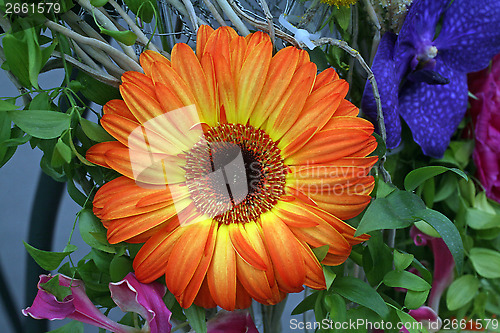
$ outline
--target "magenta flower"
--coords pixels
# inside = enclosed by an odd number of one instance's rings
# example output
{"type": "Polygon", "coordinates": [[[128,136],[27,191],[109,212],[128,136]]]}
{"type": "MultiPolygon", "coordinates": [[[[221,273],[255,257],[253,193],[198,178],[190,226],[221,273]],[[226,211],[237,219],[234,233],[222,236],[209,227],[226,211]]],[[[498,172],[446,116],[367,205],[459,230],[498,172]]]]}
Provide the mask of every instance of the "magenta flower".
{"type": "Polygon", "coordinates": [[[207,332],[210,333],[259,333],[249,313],[248,312],[238,311],[230,312],[222,311],[213,319],[207,322],[207,332]]]}
{"type": "Polygon", "coordinates": [[[475,125],[475,149],[473,154],[473,158],[477,168],[477,175],[480,181],[485,188],[487,196],[495,201],[500,202],[500,53],[493,60],[491,69],[488,68],[480,72],[469,75],[469,88],[471,93],[475,95],[477,100],[470,97],[471,111],[475,125]]]}
{"type": "MultiPolygon", "coordinates": [[[[437,314],[433,309],[427,306],[422,306],[417,309],[411,310],[410,309],[409,313],[415,320],[422,323],[424,327],[429,331],[427,332],[433,333],[439,331],[442,325],[442,321],[437,314]]],[[[408,333],[409,332],[406,328],[402,328],[400,332],[408,333]]]]}
{"type": "Polygon", "coordinates": [[[80,280],[72,279],[63,275],[58,275],[59,286],[71,287],[71,293],[60,302],[54,295],[43,289],[43,285],[53,278],[49,275],[41,275],[38,285],[39,290],[32,306],[22,310],[23,315],[39,319],[59,320],[68,318],[90,324],[117,333],[136,333],[140,332],[167,333],[171,330],[170,318],[171,314],[162,300],[162,298],[166,291],[165,287],[157,283],[145,284],[139,283],[134,274],[130,273],[122,281],[110,284],[110,290],[114,301],[123,311],[139,313],[146,321],[146,325],[143,330],[120,324],[107,318],[91,301],[85,293],[84,283],[80,280]]]}
{"type": "Polygon", "coordinates": [[[413,238],[415,245],[420,246],[428,245],[433,252],[434,258],[434,270],[432,286],[428,301],[428,305],[438,314],[440,299],[445,289],[452,283],[455,263],[452,255],[447,246],[441,238],[433,237],[422,232],[414,225],[410,230],[410,236],[413,238]]]}

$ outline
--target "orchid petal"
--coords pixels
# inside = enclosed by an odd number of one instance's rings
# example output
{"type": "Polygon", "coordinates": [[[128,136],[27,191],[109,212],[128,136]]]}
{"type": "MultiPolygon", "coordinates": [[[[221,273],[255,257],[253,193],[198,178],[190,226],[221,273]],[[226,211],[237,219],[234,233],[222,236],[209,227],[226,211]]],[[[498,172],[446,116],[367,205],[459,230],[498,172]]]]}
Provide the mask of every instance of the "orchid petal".
{"type": "Polygon", "coordinates": [[[229,312],[222,311],[215,318],[207,322],[207,333],[239,333],[243,332],[248,333],[259,333],[249,313],[241,311],[229,312]]]}
{"type": "Polygon", "coordinates": [[[466,72],[478,71],[488,66],[489,62],[493,56],[500,52],[500,2],[488,0],[455,0],[444,15],[443,20],[442,29],[435,42],[437,48],[442,60],[452,69],[457,71],[466,72]]]}
{"type": "MultiPolygon", "coordinates": [[[[388,148],[394,148],[398,146],[401,140],[401,126],[398,111],[397,113],[398,103],[397,95],[398,89],[398,85],[401,78],[396,76],[396,66],[393,58],[393,54],[396,38],[395,34],[389,32],[383,35],[376,54],[372,68],[378,87],[381,100],[385,123],[387,136],[387,141],[386,143],[388,148]]],[[[375,101],[370,81],[367,80],[362,100],[362,111],[366,114],[373,120],[377,120],[377,113],[375,101]]]]}
{"type": "Polygon", "coordinates": [[[441,75],[450,79],[450,83],[443,85],[431,85],[421,82],[407,82],[400,93],[399,98],[399,112],[410,128],[412,132],[414,140],[421,146],[425,155],[437,158],[441,158],[449,144],[451,137],[457,128],[464,115],[467,108],[467,83],[465,74],[453,71],[447,67],[441,62],[437,62],[435,70],[441,74],[441,75]]]}

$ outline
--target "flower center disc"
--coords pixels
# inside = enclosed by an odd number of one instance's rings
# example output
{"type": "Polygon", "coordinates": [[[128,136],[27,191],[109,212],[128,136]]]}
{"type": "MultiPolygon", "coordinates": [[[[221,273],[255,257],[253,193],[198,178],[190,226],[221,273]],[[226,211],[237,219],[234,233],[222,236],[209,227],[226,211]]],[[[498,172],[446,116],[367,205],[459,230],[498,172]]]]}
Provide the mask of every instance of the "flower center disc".
{"type": "Polygon", "coordinates": [[[199,142],[187,153],[186,170],[187,185],[193,202],[198,209],[221,223],[244,223],[256,220],[260,215],[273,207],[284,192],[285,179],[287,171],[280,154],[280,150],[275,142],[263,131],[249,125],[231,124],[223,124],[206,130],[203,140],[199,142]]]}

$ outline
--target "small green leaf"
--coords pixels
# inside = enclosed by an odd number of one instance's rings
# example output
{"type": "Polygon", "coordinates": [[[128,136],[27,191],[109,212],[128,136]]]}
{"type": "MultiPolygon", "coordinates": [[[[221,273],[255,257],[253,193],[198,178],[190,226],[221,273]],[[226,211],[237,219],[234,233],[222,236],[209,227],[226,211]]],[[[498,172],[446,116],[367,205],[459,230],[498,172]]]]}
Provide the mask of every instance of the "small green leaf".
{"type": "Polygon", "coordinates": [[[59,283],[59,276],[57,275],[53,277],[52,277],[48,282],[40,284],[40,287],[44,290],[53,295],[57,298],[57,300],[61,302],[68,296],[72,294],[71,289],[70,287],[62,286],[59,283]]]}
{"type": "Polygon", "coordinates": [[[134,45],[137,39],[137,35],[131,31],[127,30],[128,31],[115,31],[101,28],[101,33],[105,34],[112,37],[119,42],[120,42],[128,46],[134,45]]]}
{"type": "Polygon", "coordinates": [[[100,7],[105,6],[108,2],[108,0],[90,0],[90,3],[95,7],[100,7]]]}
{"type": "Polygon", "coordinates": [[[416,213],[414,216],[430,224],[440,235],[453,256],[458,273],[461,274],[463,268],[464,252],[463,242],[457,229],[453,223],[443,214],[437,211],[429,209],[423,209],[416,213]]]}
{"type": "Polygon", "coordinates": [[[184,311],[190,325],[196,333],[207,333],[207,328],[205,318],[205,309],[201,307],[197,306],[193,304],[188,308],[184,311]]]}
{"type": "Polygon", "coordinates": [[[470,251],[469,257],[471,261],[474,268],[478,274],[484,277],[489,279],[500,278],[500,252],[489,249],[483,248],[474,247],[470,251]]]}
{"type": "Polygon", "coordinates": [[[408,290],[404,301],[405,306],[409,309],[416,309],[423,305],[426,301],[430,290],[422,291],[418,291],[408,290]]]}
{"type": "Polygon", "coordinates": [[[18,39],[12,34],[5,34],[2,39],[3,50],[5,55],[6,61],[9,66],[9,69],[12,73],[19,81],[24,87],[29,88],[31,87],[29,71],[28,46],[25,40],[18,39]]]}
{"type": "Polygon", "coordinates": [[[39,266],[48,271],[51,271],[57,269],[61,263],[63,259],[73,252],[74,250],[62,252],[53,252],[41,250],[37,249],[23,241],[23,243],[27,251],[30,255],[37,263],[39,266]]]}
{"type": "Polygon", "coordinates": [[[394,260],[395,268],[400,271],[402,271],[406,269],[413,261],[414,257],[412,254],[404,253],[401,252],[397,250],[394,250],[394,260]]]}
{"type": "Polygon", "coordinates": [[[140,18],[147,23],[151,23],[155,10],[155,6],[156,2],[152,2],[151,0],[124,0],[125,4],[129,7],[132,12],[140,18]]]}
{"type": "Polygon", "coordinates": [[[383,319],[389,315],[389,310],[383,299],[371,286],[359,279],[350,277],[337,277],[332,286],[332,290],[342,296],[352,301],[368,308],[380,315],[383,319]]]}
{"type": "Polygon", "coordinates": [[[474,229],[479,230],[500,227],[500,219],[498,215],[487,212],[479,209],[473,208],[466,208],[465,218],[467,225],[474,229]]]}
{"type": "Polygon", "coordinates": [[[326,266],[323,266],[323,270],[325,278],[326,285],[326,289],[328,290],[332,284],[335,279],[337,275],[333,272],[326,266]]]}
{"type": "Polygon", "coordinates": [[[319,292],[315,292],[310,295],[309,295],[300,302],[293,310],[291,314],[291,315],[295,315],[303,313],[309,310],[313,309],[317,299],[320,294],[319,292]]]}
{"type": "Polygon", "coordinates": [[[344,31],[348,29],[351,18],[351,7],[349,6],[338,6],[340,7],[336,7],[332,8],[335,13],[335,18],[340,28],[344,31]]]}
{"type": "Polygon", "coordinates": [[[82,238],[87,244],[96,249],[102,251],[109,253],[116,253],[116,248],[108,244],[104,244],[96,239],[92,234],[93,233],[106,234],[106,230],[99,219],[93,214],[91,210],[87,209],[83,209],[79,214],[79,218],[78,220],[79,226],[79,230],[82,238]]]}
{"type": "Polygon", "coordinates": [[[462,171],[456,168],[449,168],[442,166],[427,166],[412,171],[406,176],[404,182],[404,186],[407,191],[412,191],[422,184],[427,180],[445,172],[451,171],[462,177],[466,180],[468,179],[467,175],[462,171]]]}
{"type": "Polygon", "coordinates": [[[415,274],[407,271],[389,271],[385,276],[383,280],[384,284],[390,287],[407,288],[405,289],[416,291],[425,291],[430,289],[432,286],[423,279],[415,274]]]}
{"type": "Polygon", "coordinates": [[[420,327],[419,323],[410,315],[407,313],[396,308],[396,312],[401,321],[406,329],[407,329],[409,333],[425,333],[429,332],[424,328],[421,330],[416,327],[420,327]]]}
{"type": "Polygon", "coordinates": [[[448,309],[452,311],[456,310],[464,306],[471,301],[475,297],[478,290],[480,282],[475,276],[471,275],[464,275],[453,281],[453,282],[448,289],[446,297],[446,301],[448,309]]]}
{"type": "Polygon", "coordinates": [[[43,139],[52,139],[61,136],[62,132],[68,129],[70,125],[70,115],[64,113],[58,112],[38,110],[27,110],[23,111],[12,111],[8,112],[11,120],[25,132],[35,137],[43,139]]]}
{"type": "Polygon", "coordinates": [[[359,224],[355,235],[357,236],[374,230],[387,229],[397,229],[407,227],[417,220],[413,215],[418,211],[425,208],[425,204],[423,202],[418,196],[410,192],[395,190],[384,198],[377,198],[369,205],[359,224]]]}
{"type": "Polygon", "coordinates": [[[0,98],[0,111],[14,111],[20,108],[18,107],[20,106],[16,106],[16,105],[4,100],[1,100],[0,98]]]}
{"type": "Polygon", "coordinates": [[[83,323],[78,321],[74,320],[63,326],[51,331],[46,333],[84,333],[84,328],[83,323]]]}
{"type": "Polygon", "coordinates": [[[330,317],[330,318],[336,322],[345,322],[347,317],[347,310],[345,301],[343,297],[335,293],[328,295],[325,298],[325,303],[329,303],[330,317]]]}
{"type": "Polygon", "coordinates": [[[81,83],[83,87],[81,90],[81,92],[85,97],[99,105],[105,105],[109,101],[113,99],[120,99],[121,97],[119,90],[116,88],[105,84],[86,74],[82,71],[79,71],[76,80],[81,83]]]}
{"type": "Polygon", "coordinates": [[[318,260],[319,261],[321,262],[326,256],[328,252],[329,248],[329,246],[328,245],[324,245],[316,248],[313,248],[312,250],[318,260]]]}
{"type": "Polygon", "coordinates": [[[63,165],[65,163],[69,164],[71,161],[73,156],[72,153],[71,148],[68,146],[59,138],[54,148],[54,153],[53,151],[51,163],[53,167],[59,167],[63,165]]]}
{"type": "Polygon", "coordinates": [[[95,123],[84,118],[80,118],[80,124],[82,127],[83,132],[92,140],[98,142],[114,141],[115,139],[106,131],[99,125],[95,123]]]}

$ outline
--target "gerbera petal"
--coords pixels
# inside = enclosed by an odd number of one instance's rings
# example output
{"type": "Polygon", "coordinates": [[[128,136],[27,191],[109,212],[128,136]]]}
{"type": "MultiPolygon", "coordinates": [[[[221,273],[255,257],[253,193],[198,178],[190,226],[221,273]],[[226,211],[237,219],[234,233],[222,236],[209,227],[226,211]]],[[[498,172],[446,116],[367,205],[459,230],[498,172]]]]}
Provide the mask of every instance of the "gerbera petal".
{"type": "Polygon", "coordinates": [[[307,244],[301,243],[302,247],[301,248],[303,255],[305,263],[306,271],[306,278],[304,284],[309,287],[317,290],[322,289],[326,289],[326,285],[324,273],[321,265],[309,246],[307,244]]]}
{"type": "Polygon", "coordinates": [[[336,115],[330,119],[321,130],[325,130],[323,131],[344,128],[355,128],[360,129],[364,131],[370,135],[374,132],[374,127],[372,123],[365,119],[357,117],[345,116],[336,116],[336,115]]]}
{"type": "Polygon", "coordinates": [[[261,256],[252,245],[248,239],[247,232],[242,224],[236,224],[234,223],[229,225],[229,233],[232,245],[239,256],[243,259],[249,264],[257,269],[264,271],[267,267],[264,261],[261,256]]]}
{"type": "Polygon", "coordinates": [[[261,215],[261,223],[264,237],[274,268],[277,282],[281,290],[287,292],[298,292],[302,290],[302,286],[305,280],[305,267],[304,260],[300,248],[300,243],[291,231],[289,227],[276,215],[271,210],[261,215]]]}
{"type": "Polygon", "coordinates": [[[200,60],[204,53],[206,44],[209,38],[213,33],[215,30],[211,27],[207,25],[203,25],[199,27],[197,34],[196,53],[200,60]]]}
{"type": "Polygon", "coordinates": [[[210,231],[206,241],[205,250],[202,255],[199,264],[194,273],[189,283],[182,294],[178,298],[179,304],[184,308],[188,308],[192,304],[196,297],[206,276],[207,271],[212,259],[213,253],[214,252],[217,234],[217,229],[214,223],[212,223],[210,231]]]}
{"type": "Polygon", "coordinates": [[[299,115],[295,110],[302,110],[309,95],[316,76],[316,65],[313,63],[307,63],[298,69],[293,78],[288,88],[283,95],[274,109],[270,113],[266,126],[266,130],[274,141],[278,141],[290,128],[295,122],[299,115]]]}
{"type": "Polygon", "coordinates": [[[236,98],[237,112],[235,119],[233,120],[227,115],[229,122],[244,124],[246,124],[257,102],[256,96],[260,96],[264,85],[272,56],[272,44],[270,40],[259,43],[251,50],[245,60],[238,75],[238,89],[236,98]]]}
{"type": "Polygon", "coordinates": [[[258,129],[265,121],[270,113],[281,100],[291,81],[296,68],[299,57],[299,50],[293,47],[288,47],[279,51],[271,60],[268,71],[263,90],[265,93],[260,95],[253,111],[250,116],[249,123],[258,129]]]}
{"type": "Polygon", "coordinates": [[[149,94],[139,86],[133,83],[123,83],[120,87],[120,92],[127,106],[130,110],[133,115],[140,121],[138,122],[144,123],[153,118],[163,115],[164,113],[160,105],[154,96],[149,94]]]}
{"type": "MultiPolygon", "coordinates": [[[[244,309],[249,308],[252,304],[252,299],[250,295],[245,289],[240,282],[240,281],[237,280],[236,291],[236,304],[235,302],[236,309],[244,309]]],[[[249,329],[246,326],[245,329],[249,329]]]]}
{"type": "Polygon", "coordinates": [[[229,227],[225,224],[220,224],[217,234],[217,239],[213,256],[210,266],[207,273],[207,280],[210,292],[215,302],[221,307],[226,310],[231,311],[236,308],[236,254],[231,244],[229,233],[229,227]]]}
{"type": "Polygon", "coordinates": [[[253,298],[261,301],[265,301],[273,298],[273,289],[270,285],[265,272],[254,267],[250,265],[244,260],[239,256],[236,257],[237,269],[237,273],[238,279],[242,285],[253,298]]]}
{"type": "Polygon", "coordinates": [[[347,100],[343,99],[340,104],[337,110],[336,111],[335,116],[349,116],[356,117],[359,113],[359,109],[353,104],[347,100]]]}
{"type": "Polygon", "coordinates": [[[350,128],[322,131],[318,132],[302,149],[285,159],[285,163],[289,165],[314,164],[325,164],[338,159],[346,157],[366,156],[376,148],[376,139],[360,129],[350,128]]]}
{"type": "Polygon", "coordinates": [[[120,116],[131,120],[132,121],[137,122],[137,118],[131,113],[126,104],[123,100],[112,100],[108,102],[103,106],[103,114],[107,116],[107,114],[120,116]]]}
{"type": "Polygon", "coordinates": [[[144,283],[148,283],[153,281],[165,274],[168,260],[173,250],[179,239],[187,229],[185,228],[177,228],[169,233],[161,230],[148,240],[141,248],[134,259],[133,266],[134,271],[138,280],[144,283]]]}
{"type": "Polygon", "coordinates": [[[237,36],[231,40],[230,45],[230,49],[229,60],[231,65],[231,69],[232,73],[234,73],[237,78],[244,63],[247,49],[247,43],[245,38],[241,36],[237,36]]]}
{"type": "Polygon", "coordinates": [[[318,89],[334,81],[339,79],[339,77],[336,71],[332,68],[328,68],[319,73],[316,78],[315,83],[312,90],[313,92],[318,89]]]}
{"type": "MultiPolygon", "coordinates": [[[[343,220],[352,218],[358,215],[364,209],[371,199],[370,195],[366,194],[357,194],[349,193],[348,190],[343,190],[348,193],[339,195],[323,194],[308,194],[314,200],[318,207],[319,207],[343,220]]],[[[363,184],[356,184],[362,189],[367,192],[371,192],[373,186],[367,186],[363,184]]]]}
{"type": "Polygon", "coordinates": [[[194,302],[197,305],[206,309],[208,309],[217,307],[217,305],[213,299],[210,293],[210,291],[208,285],[207,278],[205,278],[201,286],[198,294],[194,302]]]}
{"type": "Polygon", "coordinates": [[[176,296],[180,296],[184,291],[193,277],[200,263],[201,258],[206,254],[210,253],[207,249],[207,241],[213,237],[213,222],[211,219],[196,223],[180,228],[185,230],[179,239],[173,249],[166,266],[166,283],[169,291],[176,296]]]}
{"type": "Polygon", "coordinates": [[[92,163],[108,168],[112,168],[106,163],[106,156],[105,158],[106,153],[110,150],[119,148],[126,149],[126,147],[121,143],[117,141],[112,141],[106,142],[99,143],[93,146],[87,150],[86,155],[86,159],[92,163]]]}
{"type": "Polygon", "coordinates": [[[144,70],[145,74],[149,77],[152,77],[152,73],[154,72],[153,64],[156,62],[159,62],[164,64],[168,66],[170,66],[170,61],[165,57],[159,53],[154,51],[149,50],[143,51],[140,56],[140,62],[141,66],[144,70]]]}
{"type": "Polygon", "coordinates": [[[181,43],[177,43],[172,50],[172,67],[190,88],[196,100],[196,106],[198,111],[204,122],[211,126],[215,126],[218,122],[215,101],[215,92],[207,82],[205,73],[198,59],[191,48],[187,44],[181,43]]]}
{"type": "Polygon", "coordinates": [[[121,79],[123,83],[132,83],[141,87],[147,94],[151,96],[155,96],[154,87],[153,81],[152,81],[150,77],[144,74],[137,72],[132,71],[128,71],[123,74],[121,79]]]}

